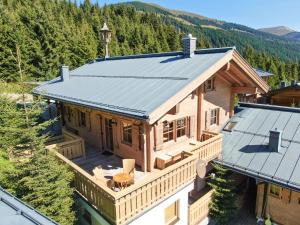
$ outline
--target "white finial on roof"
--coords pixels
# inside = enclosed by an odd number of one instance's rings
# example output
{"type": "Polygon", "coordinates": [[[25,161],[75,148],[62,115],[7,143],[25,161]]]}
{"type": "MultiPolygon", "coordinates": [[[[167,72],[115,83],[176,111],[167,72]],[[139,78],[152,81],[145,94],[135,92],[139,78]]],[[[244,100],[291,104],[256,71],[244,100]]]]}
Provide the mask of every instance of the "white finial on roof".
{"type": "Polygon", "coordinates": [[[109,56],[109,54],[108,45],[111,40],[111,33],[112,33],[109,29],[106,23],[106,21],[100,31],[101,33],[101,38],[103,42],[105,45],[105,58],[108,58],[109,56]]]}

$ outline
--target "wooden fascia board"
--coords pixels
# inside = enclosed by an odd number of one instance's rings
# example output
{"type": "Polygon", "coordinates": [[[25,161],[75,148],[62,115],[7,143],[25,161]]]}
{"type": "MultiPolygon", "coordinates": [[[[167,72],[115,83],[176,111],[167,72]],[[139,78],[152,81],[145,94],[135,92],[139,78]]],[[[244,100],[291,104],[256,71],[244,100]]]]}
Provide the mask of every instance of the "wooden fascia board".
{"type": "Polygon", "coordinates": [[[232,91],[233,93],[242,94],[256,94],[257,92],[257,87],[232,87],[232,91]]]}
{"type": "Polygon", "coordinates": [[[216,73],[233,58],[233,50],[230,50],[221,59],[212,66],[205,71],[196,78],[189,83],[180,91],[169,99],[163,104],[150,113],[149,118],[149,124],[153,124],[154,123],[158,120],[173,107],[181,101],[187,96],[204,82],[216,73]]]}
{"type": "Polygon", "coordinates": [[[245,59],[235,50],[233,53],[233,58],[234,62],[242,68],[248,75],[259,87],[264,93],[267,93],[270,88],[266,82],[258,75],[245,59]]]}

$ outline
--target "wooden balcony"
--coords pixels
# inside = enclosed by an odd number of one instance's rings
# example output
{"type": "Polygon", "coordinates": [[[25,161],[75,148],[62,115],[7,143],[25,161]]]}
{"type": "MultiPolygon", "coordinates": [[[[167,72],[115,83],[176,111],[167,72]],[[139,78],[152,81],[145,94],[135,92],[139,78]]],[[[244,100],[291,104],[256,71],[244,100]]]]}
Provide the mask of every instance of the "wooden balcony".
{"type": "Polygon", "coordinates": [[[197,158],[199,159],[208,162],[220,156],[222,149],[222,143],[223,137],[222,139],[222,134],[213,133],[213,132],[204,131],[202,135],[202,139],[201,142],[197,142],[191,152],[199,157],[197,158]]]}
{"type": "MultiPolygon", "coordinates": [[[[107,184],[96,179],[91,172],[92,168],[85,167],[82,165],[97,166],[99,161],[105,163],[108,159],[101,160],[99,157],[105,157],[100,155],[94,156],[98,159],[89,159],[89,155],[82,157],[89,161],[78,163],[81,159],[80,158],[74,159],[78,155],[82,156],[85,155],[85,150],[82,146],[83,142],[77,142],[72,140],[68,140],[55,144],[57,151],[57,157],[63,162],[68,164],[75,174],[75,180],[74,184],[77,191],[80,194],[92,205],[112,224],[118,225],[126,223],[143,213],[146,210],[162,201],[190,183],[196,178],[196,160],[201,159],[207,161],[218,157],[221,152],[222,135],[207,132],[203,132],[203,141],[191,146],[190,152],[183,152],[180,159],[173,161],[175,163],[161,170],[156,169],[152,172],[144,173],[140,172],[139,178],[135,180],[134,184],[124,189],[117,192],[109,188],[107,184]],[[70,147],[73,145],[78,147],[70,147]]],[[[195,219],[197,215],[204,215],[206,211],[199,206],[205,204],[200,202],[194,206],[190,206],[191,217],[195,219]]],[[[102,168],[108,168],[107,172],[111,172],[107,166],[101,164],[102,168]]],[[[121,168],[112,163],[114,169],[121,168]]]]}
{"type": "Polygon", "coordinates": [[[79,136],[76,135],[63,129],[62,131],[62,135],[50,138],[46,143],[46,148],[50,150],[54,150],[54,149],[59,153],[69,159],[73,159],[78,157],[85,156],[85,148],[84,139],[79,136]]]}
{"type": "Polygon", "coordinates": [[[189,219],[188,224],[191,225],[196,225],[198,224],[204,219],[208,216],[209,210],[209,203],[211,200],[213,190],[208,190],[203,193],[194,201],[190,204],[189,203],[188,213],[188,217],[189,219]]]}

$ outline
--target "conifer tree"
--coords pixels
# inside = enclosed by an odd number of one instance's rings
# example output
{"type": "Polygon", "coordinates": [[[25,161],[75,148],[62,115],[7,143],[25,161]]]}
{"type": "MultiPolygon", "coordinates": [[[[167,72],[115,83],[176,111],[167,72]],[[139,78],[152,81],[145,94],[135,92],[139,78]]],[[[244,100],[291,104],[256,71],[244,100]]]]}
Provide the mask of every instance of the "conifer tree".
{"type": "Polygon", "coordinates": [[[229,224],[229,221],[234,214],[236,208],[235,203],[236,197],[234,191],[234,187],[233,182],[230,178],[230,171],[226,169],[220,165],[214,164],[214,168],[215,178],[210,180],[207,184],[213,189],[212,200],[209,206],[209,214],[218,224],[223,225],[229,224]]]}

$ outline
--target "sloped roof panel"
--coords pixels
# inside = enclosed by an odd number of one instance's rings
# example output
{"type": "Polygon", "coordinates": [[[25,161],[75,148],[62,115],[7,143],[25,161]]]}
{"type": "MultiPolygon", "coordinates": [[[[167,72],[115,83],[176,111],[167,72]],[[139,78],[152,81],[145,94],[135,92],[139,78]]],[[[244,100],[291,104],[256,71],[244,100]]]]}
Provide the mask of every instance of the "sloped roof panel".
{"type": "Polygon", "coordinates": [[[182,53],[162,54],[158,54],[142,56],[124,57],[117,57],[106,60],[98,61],[84,65],[70,72],[70,80],[62,81],[58,78],[36,88],[33,93],[39,94],[56,99],[115,112],[143,118],[148,118],[150,113],[169,99],[176,94],[188,84],[202,74],[225,56],[228,51],[233,49],[228,48],[198,53],[191,58],[183,58],[182,53]]]}
{"type": "Polygon", "coordinates": [[[223,131],[223,147],[222,158],[216,161],[235,170],[251,176],[280,184],[296,190],[300,190],[300,110],[293,108],[282,108],[273,106],[246,104],[243,103],[238,109],[238,113],[230,120],[237,122],[232,132],[223,131]],[[269,143],[269,131],[276,128],[282,131],[282,142],[280,152],[274,152],[268,147],[269,143]]]}

